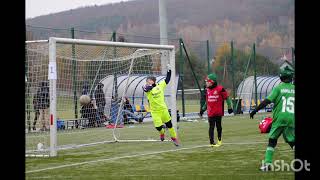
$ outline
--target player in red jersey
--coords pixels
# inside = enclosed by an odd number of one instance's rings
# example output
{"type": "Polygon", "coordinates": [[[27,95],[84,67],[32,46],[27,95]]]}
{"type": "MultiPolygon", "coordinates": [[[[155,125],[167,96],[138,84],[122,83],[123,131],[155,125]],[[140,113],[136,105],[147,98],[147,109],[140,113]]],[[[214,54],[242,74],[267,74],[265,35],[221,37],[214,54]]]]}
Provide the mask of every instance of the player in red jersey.
{"type": "Polygon", "coordinates": [[[206,111],[207,110],[209,126],[209,133],[210,145],[213,147],[217,147],[221,145],[222,143],[222,126],[221,124],[222,116],[224,116],[224,101],[226,100],[228,108],[228,113],[230,114],[233,112],[231,100],[230,100],[228,92],[225,90],[223,86],[217,84],[216,75],[213,73],[208,75],[205,81],[206,81],[206,102],[202,108],[200,112],[200,116],[202,116],[205,110],[206,111]],[[218,138],[218,142],[217,145],[214,141],[214,129],[216,125],[217,127],[218,138]]]}

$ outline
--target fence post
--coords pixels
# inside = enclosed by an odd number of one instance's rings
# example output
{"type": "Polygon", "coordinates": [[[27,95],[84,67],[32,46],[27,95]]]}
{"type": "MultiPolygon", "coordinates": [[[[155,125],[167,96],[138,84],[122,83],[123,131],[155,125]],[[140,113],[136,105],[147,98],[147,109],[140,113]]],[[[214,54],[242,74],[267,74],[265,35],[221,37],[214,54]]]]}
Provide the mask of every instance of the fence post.
{"type": "Polygon", "coordinates": [[[180,64],[179,62],[180,68],[179,75],[181,84],[182,102],[182,109],[183,117],[185,117],[185,105],[184,90],[184,77],[183,66],[184,64],[182,52],[183,51],[182,48],[183,43],[181,37],[179,40],[179,60],[180,64]]]}
{"type": "Polygon", "coordinates": [[[291,49],[292,60],[293,68],[295,68],[295,50],[293,46],[291,49]]]}
{"type": "MultiPolygon", "coordinates": [[[[74,116],[76,120],[78,117],[78,113],[77,98],[77,94],[76,90],[77,84],[76,72],[77,68],[76,69],[75,53],[75,46],[76,45],[72,44],[72,56],[73,62],[72,60],[73,78],[73,87],[74,103],[74,116]]],[[[75,34],[74,27],[72,27],[71,30],[71,38],[73,39],[75,38],[75,34]]]]}
{"type": "Polygon", "coordinates": [[[256,72],[257,74],[256,69],[256,57],[255,42],[253,45],[253,58],[254,72],[254,78],[255,92],[255,104],[257,107],[257,77],[256,72]]]}
{"type": "MultiPolygon", "coordinates": [[[[114,89],[114,97],[116,101],[118,97],[118,90],[117,83],[118,85],[117,80],[117,75],[115,72],[114,77],[114,85],[113,83],[114,89]]],[[[112,36],[112,41],[115,42],[116,42],[116,31],[113,31],[112,36]]],[[[114,46],[113,53],[114,59],[116,56],[116,49],[114,46]]]]}
{"type": "Polygon", "coordinates": [[[234,72],[234,46],[233,46],[234,44],[232,39],[231,44],[231,67],[232,81],[233,96],[234,100],[236,98],[235,91],[235,87],[234,72]]]}
{"type": "Polygon", "coordinates": [[[115,42],[116,42],[116,31],[113,31],[112,36],[112,41],[115,42]]]}
{"type": "Polygon", "coordinates": [[[210,74],[210,70],[211,72],[210,67],[210,59],[209,46],[209,40],[206,41],[207,51],[207,58],[208,68],[207,72],[208,70],[208,74],[210,74]]]}

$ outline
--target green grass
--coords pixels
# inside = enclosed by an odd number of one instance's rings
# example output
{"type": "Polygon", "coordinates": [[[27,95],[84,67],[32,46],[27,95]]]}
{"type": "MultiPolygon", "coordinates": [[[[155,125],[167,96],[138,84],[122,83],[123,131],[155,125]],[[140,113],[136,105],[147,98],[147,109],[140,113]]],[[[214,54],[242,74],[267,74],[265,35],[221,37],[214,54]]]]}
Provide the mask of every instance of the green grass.
{"type": "MultiPolygon", "coordinates": [[[[199,112],[200,108],[200,100],[186,99],[185,102],[185,111],[186,113],[193,112],[199,112]]],[[[177,100],[177,111],[178,109],[181,114],[182,112],[182,100],[177,100]]]]}
{"type": "MultiPolygon", "coordinates": [[[[68,150],[63,150],[58,152],[58,157],[50,158],[26,158],[26,179],[119,179],[123,180],[127,179],[142,180],[179,179],[183,180],[200,179],[273,179],[294,179],[294,171],[274,172],[260,172],[258,169],[264,156],[267,143],[267,135],[259,133],[258,126],[259,119],[266,114],[256,115],[255,120],[249,119],[248,115],[223,117],[223,146],[213,149],[208,146],[208,122],[200,120],[197,122],[179,122],[179,136],[181,143],[181,147],[176,147],[170,142],[150,142],[128,143],[113,143],[68,150]],[[68,166],[69,164],[88,162],[97,160],[104,160],[104,161],[88,163],[80,165],[68,166]],[[58,166],[68,165],[65,167],[45,170],[38,172],[29,172],[58,166]],[[249,144],[231,144],[234,143],[242,143],[246,142],[249,144]],[[167,152],[159,153],[159,151],[169,151],[167,152]]],[[[136,128],[123,127],[121,134],[130,134],[131,137],[146,136],[158,138],[158,134],[151,124],[136,125],[136,128]]],[[[278,159],[290,163],[294,158],[294,153],[281,137],[274,155],[274,160],[278,159]]],[[[82,139],[85,141],[87,133],[79,133],[76,141],[82,139]]],[[[93,132],[103,132],[103,129],[92,129],[93,132]]]]}

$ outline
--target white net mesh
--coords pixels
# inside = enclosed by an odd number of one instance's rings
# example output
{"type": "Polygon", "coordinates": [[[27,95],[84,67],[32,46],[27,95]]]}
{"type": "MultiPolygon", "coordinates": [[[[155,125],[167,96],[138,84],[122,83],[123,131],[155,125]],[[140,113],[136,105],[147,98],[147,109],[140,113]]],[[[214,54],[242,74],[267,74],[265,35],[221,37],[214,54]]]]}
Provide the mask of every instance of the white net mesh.
{"type": "MultiPolygon", "coordinates": [[[[166,61],[166,64],[174,61],[170,60],[170,51],[158,49],[144,49],[133,47],[123,47],[57,43],[56,46],[56,65],[57,69],[56,92],[57,149],[65,149],[121,140],[145,141],[144,140],[158,139],[158,135],[154,128],[150,116],[149,108],[142,86],[145,82],[147,76],[151,75],[156,76],[158,82],[165,78],[165,74],[163,74],[163,61],[161,64],[161,59],[166,61]],[[85,94],[89,95],[91,99],[90,104],[80,104],[79,100],[80,96],[85,94]],[[132,109],[130,107],[126,102],[131,105],[132,109]]],[[[27,154],[49,154],[50,136],[49,123],[50,123],[48,70],[49,56],[48,42],[38,43],[34,43],[28,42],[26,46],[26,151],[27,154]],[[37,99],[35,99],[38,90],[43,94],[37,99]],[[38,149],[39,142],[43,145],[42,148],[38,149]],[[43,84],[46,88],[40,88],[43,84]],[[41,114],[37,118],[36,114],[41,114]]],[[[172,101],[170,100],[172,83],[169,83],[165,92],[168,108],[170,109],[172,101]]]]}
{"type": "Polygon", "coordinates": [[[26,135],[26,153],[34,154],[36,155],[47,154],[48,156],[49,150],[45,147],[49,147],[49,126],[48,122],[49,110],[49,96],[48,75],[48,65],[49,61],[48,56],[44,55],[43,52],[48,52],[48,43],[34,43],[26,45],[26,79],[25,88],[26,118],[26,132],[34,132],[34,133],[26,135]]]}

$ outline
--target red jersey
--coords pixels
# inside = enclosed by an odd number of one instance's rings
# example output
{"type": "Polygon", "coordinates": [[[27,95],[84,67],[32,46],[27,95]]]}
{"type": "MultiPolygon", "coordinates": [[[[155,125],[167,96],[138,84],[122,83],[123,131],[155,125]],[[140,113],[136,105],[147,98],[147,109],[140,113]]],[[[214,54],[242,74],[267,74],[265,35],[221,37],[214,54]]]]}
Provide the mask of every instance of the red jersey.
{"type": "Polygon", "coordinates": [[[217,85],[214,89],[206,88],[206,97],[207,109],[208,117],[221,116],[225,115],[224,114],[224,100],[226,100],[227,99],[229,95],[228,95],[227,91],[225,91],[223,87],[219,85],[217,85]]]}

